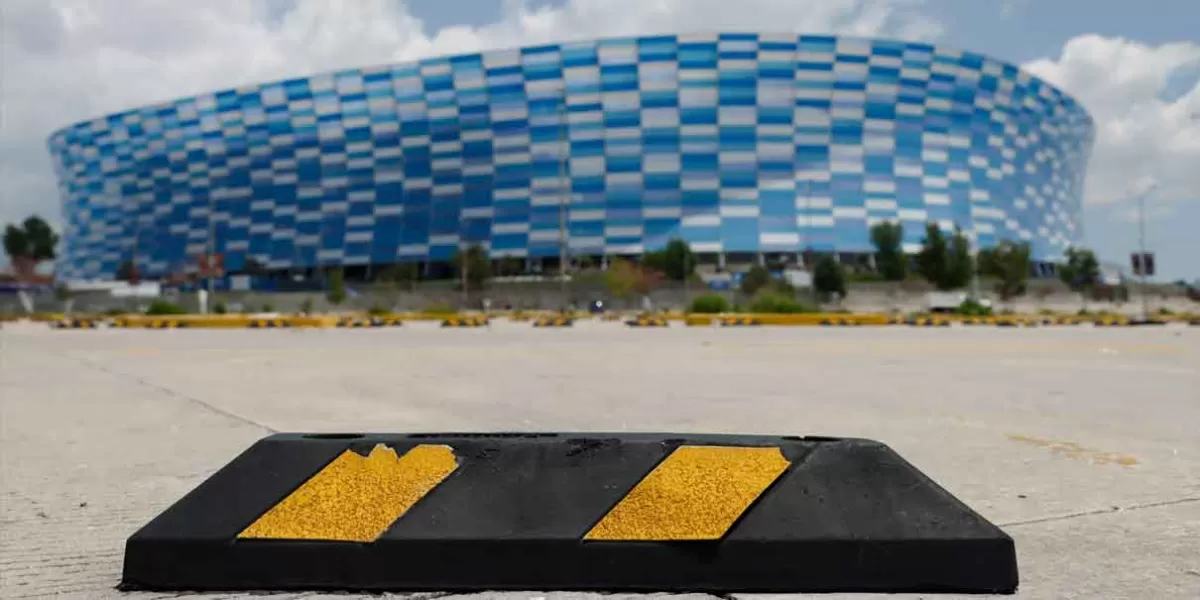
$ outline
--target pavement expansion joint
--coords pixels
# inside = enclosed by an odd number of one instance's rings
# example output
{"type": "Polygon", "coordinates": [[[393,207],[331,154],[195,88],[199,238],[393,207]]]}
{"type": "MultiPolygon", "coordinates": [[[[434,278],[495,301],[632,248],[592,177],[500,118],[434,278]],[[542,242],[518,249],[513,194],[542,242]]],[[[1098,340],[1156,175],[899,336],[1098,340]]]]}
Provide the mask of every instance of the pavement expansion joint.
{"type": "Polygon", "coordinates": [[[277,430],[266,425],[214,405],[199,398],[151,381],[139,376],[110,368],[104,365],[85,358],[73,355],[68,353],[61,356],[115,377],[134,382],[140,386],[148,388],[178,399],[200,406],[209,411],[239,422],[259,428],[271,434],[280,433],[277,430]]]}
{"type": "Polygon", "coordinates": [[[1184,504],[1200,502],[1200,497],[1187,497],[1178,499],[1156,502],[1135,504],[1126,506],[1114,506],[1107,508],[1082,511],[1066,514],[1049,516],[1009,522],[996,523],[1002,527],[1016,527],[1037,524],[1070,520],[1092,516],[1124,513],[1184,504]]]}

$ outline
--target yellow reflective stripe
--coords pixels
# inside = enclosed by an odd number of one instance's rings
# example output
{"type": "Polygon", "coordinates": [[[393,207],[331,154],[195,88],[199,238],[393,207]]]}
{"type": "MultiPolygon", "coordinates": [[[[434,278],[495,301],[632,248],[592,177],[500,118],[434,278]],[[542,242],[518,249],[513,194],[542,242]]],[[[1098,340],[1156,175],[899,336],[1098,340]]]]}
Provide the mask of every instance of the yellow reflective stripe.
{"type": "Polygon", "coordinates": [[[366,458],[348,449],[240,533],[239,538],[251,538],[372,542],[458,467],[452,448],[440,445],[418,445],[398,458],[395,450],[378,444],[366,458]]]}
{"type": "Polygon", "coordinates": [[[760,447],[681,446],[654,469],[586,534],[585,540],[639,541],[719,540],[745,511],[790,465],[778,447],[760,447]]]}

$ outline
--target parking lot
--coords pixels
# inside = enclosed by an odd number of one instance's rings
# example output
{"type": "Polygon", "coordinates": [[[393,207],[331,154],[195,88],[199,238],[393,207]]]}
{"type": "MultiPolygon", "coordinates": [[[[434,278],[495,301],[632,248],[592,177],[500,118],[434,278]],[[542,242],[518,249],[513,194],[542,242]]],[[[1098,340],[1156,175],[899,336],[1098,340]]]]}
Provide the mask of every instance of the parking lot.
{"type": "MultiPolygon", "coordinates": [[[[0,339],[0,597],[116,598],[124,538],[260,437],[280,431],[667,431],[867,437],[883,441],[1016,539],[1022,579],[1021,598],[1200,598],[1200,327],[1142,328],[703,328],[629,329],[618,323],[583,322],[570,329],[536,329],[525,323],[498,322],[487,329],[442,329],[422,322],[393,329],[54,331],[43,325],[7,324],[0,339]]],[[[506,599],[555,595],[508,593],[506,599]]]]}

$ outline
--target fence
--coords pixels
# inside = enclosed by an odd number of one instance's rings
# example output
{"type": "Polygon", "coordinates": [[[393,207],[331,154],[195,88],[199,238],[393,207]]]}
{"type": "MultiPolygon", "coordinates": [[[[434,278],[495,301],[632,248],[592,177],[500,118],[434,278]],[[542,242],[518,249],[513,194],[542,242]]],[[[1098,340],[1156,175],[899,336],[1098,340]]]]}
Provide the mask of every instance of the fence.
{"type": "MultiPolygon", "coordinates": [[[[375,308],[397,311],[420,311],[435,306],[473,310],[482,308],[486,302],[493,310],[555,310],[567,307],[586,308],[591,302],[601,301],[609,310],[686,309],[693,299],[703,294],[715,294],[724,297],[731,306],[748,307],[751,299],[736,291],[712,291],[699,284],[661,284],[644,297],[636,296],[623,298],[614,296],[601,281],[575,281],[568,283],[566,297],[559,282],[492,283],[481,290],[471,290],[465,295],[451,282],[430,282],[394,289],[368,284],[347,284],[347,300],[337,305],[331,304],[323,292],[217,292],[213,300],[230,312],[276,312],[295,313],[309,307],[313,312],[363,311],[375,308]]],[[[899,285],[880,283],[851,283],[844,301],[824,308],[863,312],[915,312],[923,310],[928,287],[915,281],[899,285]]],[[[141,312],[148,306],[150,298],[116,298],[105,293],[93,292],[76,294],[68,301],[60,301],[50,292],[29,295],[34,312],[76,312],[94,314],[113,312],[141,312]]],[[[1072,314],[1084,306],[1079,296],[1060,286],[1047,285],[1045,291],[1027,295],[1006,304],[992,298],[997,308],[1024,313],[1047,311],[1072,314]]],[[[1169,286],[1155,286],[1151,299],[1152,310],[1164,308],[1177,312],[1196,312],[1197,306],[1181,289],[1169,286]]],[[[1142,308],[1136,288],[1127,303],[1090,301],[1085,304],[1089,310],[1138,314],[1142,308]]],[[[0,298],[0,314],[22,314],[28,312],[15,294],[2,294],[0,298]]],[[[195,293],[178,293],[166,297],[191,311],[200,311],[199,300],[195,293]]],[[[812,297],[801,291],[800,300],[812,302],[812,297]]]]}

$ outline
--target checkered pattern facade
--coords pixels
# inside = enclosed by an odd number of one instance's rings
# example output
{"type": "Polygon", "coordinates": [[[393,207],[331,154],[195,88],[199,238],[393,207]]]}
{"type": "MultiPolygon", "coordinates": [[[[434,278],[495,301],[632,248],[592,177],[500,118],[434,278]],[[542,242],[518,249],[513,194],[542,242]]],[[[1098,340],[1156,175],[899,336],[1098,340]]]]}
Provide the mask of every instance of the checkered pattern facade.
{"type": "Polygon", "coordinates": [[[112,276],[123,261],[134,259],[144,274],[178,273],[213,244],[231,270],[251,257],[272,268],[448,259],[462,244],[481,243],[495,257],[558,256],[562,215],[572,255],[640,254],[679,236],[701,253],[870,251],[869,226],[881,220],[901,220],[909,247],[919,245],[925,221],[963,228],[985,247],[1003,239],[1030,241],[1037,259],[1053,259],[1079,238],[1083,176],[1094,136],[1093,120],[1076,100],[1016,67],[978,54],[914,43],[821,36],[715,34],[599,40],[424,60],[238,88],[117,114],[62,129],[49,139],[67,219],[59,272],[78,278],[112,276]]]}

